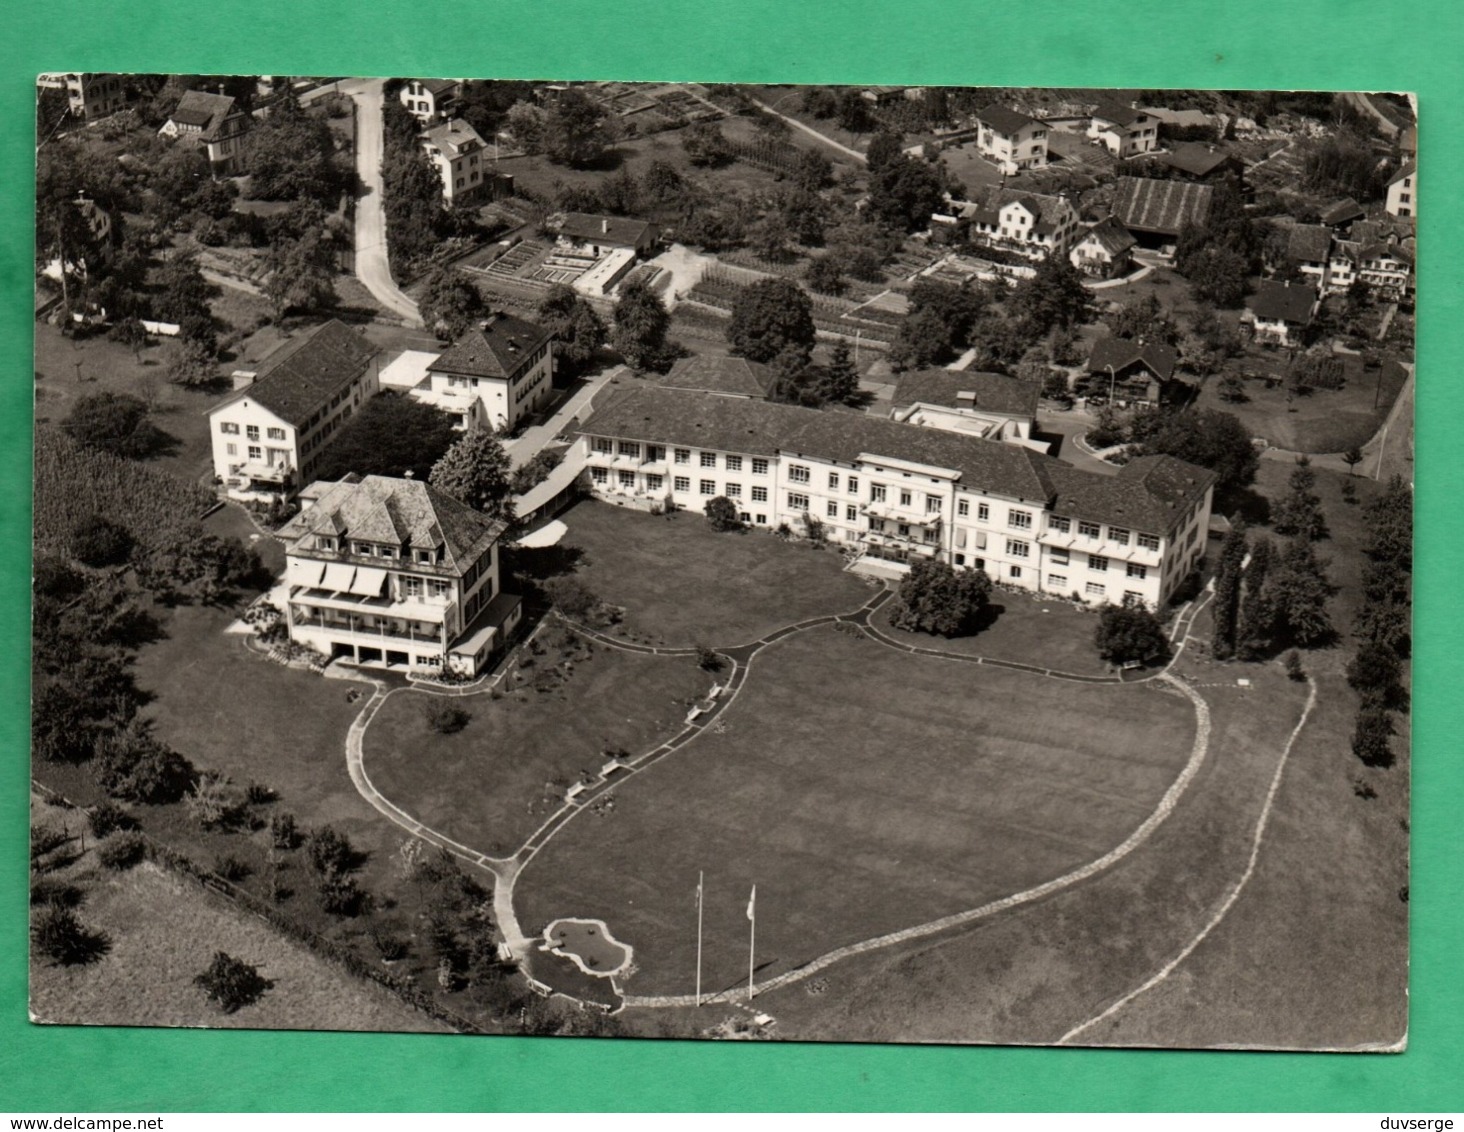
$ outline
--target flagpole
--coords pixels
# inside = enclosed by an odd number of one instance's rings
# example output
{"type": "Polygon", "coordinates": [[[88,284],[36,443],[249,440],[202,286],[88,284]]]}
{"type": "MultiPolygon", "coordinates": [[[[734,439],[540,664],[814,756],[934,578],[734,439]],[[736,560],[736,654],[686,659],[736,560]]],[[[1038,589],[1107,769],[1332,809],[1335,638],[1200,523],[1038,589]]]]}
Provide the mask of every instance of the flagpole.
{"type": "Polygon", "coordinates": [[[703,881],[704,873],[699,871],[699,877],[697,891],[698,924],[697,947],[696,986],[696,1006],[700,1008],[701,1002],[702,949],[703,929],[703,908],[704,904],[703,891],[703,881]]]}
{"type": "Polygon", "coordinates": [[[748,981],[749,993],[749,1004],[755,996],[754,975],[755,931],[755,897],[756,889],[754,884],[752,888],[748,909],[748,917],[750,921],[749,960],[749,977],[748,981]]]}

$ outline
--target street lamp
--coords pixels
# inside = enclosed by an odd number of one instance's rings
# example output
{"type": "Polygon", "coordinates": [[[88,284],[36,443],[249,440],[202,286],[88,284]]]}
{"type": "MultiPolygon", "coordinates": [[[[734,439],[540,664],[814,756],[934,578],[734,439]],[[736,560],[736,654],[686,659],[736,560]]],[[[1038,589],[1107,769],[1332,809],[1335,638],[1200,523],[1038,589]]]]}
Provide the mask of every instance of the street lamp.
{"type": "Polygon", "coordinates": [[[1110,386],[1109,407],[1112,410],[1114,401],[1116,377],[1114,365],[1110,363],[1106,367],[1110,374],[1110,386]]]}

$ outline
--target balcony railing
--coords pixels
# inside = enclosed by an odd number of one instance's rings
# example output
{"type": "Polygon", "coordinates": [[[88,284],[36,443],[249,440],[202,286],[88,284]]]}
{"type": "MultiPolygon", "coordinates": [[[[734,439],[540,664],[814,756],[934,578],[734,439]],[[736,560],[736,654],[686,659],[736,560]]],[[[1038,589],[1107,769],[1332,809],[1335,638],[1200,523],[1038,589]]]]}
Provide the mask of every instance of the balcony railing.
{"type": "Polygon", "coordinates": [[[445,647],[444,633],[440,632],[428,632],[406,625],[383,625],[378,618],[377,623],[369,626],[364,624],[364,619],[348,614],[342,618],[327,617],[298,606],[291,606],[292,623],[298,626],[355,636],[368,636],[396,640],[435,644],[445,647]]]}

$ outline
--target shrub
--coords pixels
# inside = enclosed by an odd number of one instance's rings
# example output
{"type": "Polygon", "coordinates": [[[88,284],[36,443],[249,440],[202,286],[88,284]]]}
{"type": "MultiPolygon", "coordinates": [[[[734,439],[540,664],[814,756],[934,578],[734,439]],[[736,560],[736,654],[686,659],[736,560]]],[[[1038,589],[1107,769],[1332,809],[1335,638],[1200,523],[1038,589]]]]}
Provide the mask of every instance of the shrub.
{"type": "Polygon", "coordinates": [[[277,800],[279,796],[275,790],[263,784],[251,781],[245,791],[245,801],[251,805],[263,805],[271,803],[277,800]]]}
{"type": "Polygon", "coordinates": [[[137,865],[145,858],[147,851],[147,843],[139,833],[126,832],[109,839],[98,849],[98,858],[103,866],[118,871],[125,871],[137,865]]]}
{"type": "Polygon", "coordinates": [[[133,540],[130,533],[124,526],[100,515],[91,515],[80,520],[72,528],[69,539],[73,556],[83,564],[94,567],[116,566],[126,562],[133,548],[133,540]]]}
{"type": "Polygon", "coordinates": [[[740,529],[742,525],[737,507],[731,500],[724,496],[716,496],[706,503],[704,510],[710,524],[714,530],[722,532],[740,529]]]}
{"type": "Polygon", "coordinates": [[[1145,609],[1137,607],[1108,605],[1102,610],[1095,634],[1095,645],[1101,657],[1111,663],[1120,664],[1163,658],[1169,656],[1169,644],[1162,625],[1154,614],[1145,609]]]}
{"type": "Polygon", "coordinates": [[[194,982],[203,989],[208,999],[217,1003],[223,1013],[230,1014],[256,1002],[267,990],[273,987],[273,981],[263,977],[255,967],[219,950],[207,970],[195,977],[194,982]]]}
{"type": "Polygon", "coordinates": [[[716,672],[721,670],[724,664],[721,654],[708,647],[700,645],[696,647],[699,668],[709,672],[716,672]]]}
{"type": "Polygon", "coordinates": [[[106,933],[87,929],[71,908],[56,904],[48,904],[33,914],[30,931],[34,951],[57,964],[65,966],[78,965],[93,962],[110,950],[111,942],[106,933]]]}
{"type": "Polygon", "coordinates": [[[92,807],[87,814],[89,825],[94,837],[103,838],[116,831],[133,829],[136,823],[130,813],[124,808],[111,801],[104,801],[92,807]]]}
{"type": "Polygon", "coordinates": [[[1285,657],[1285,667],[1289,679],[1296,682],[1303,682],[1306,678],[1306,674],[1303,668],[1299,652],[1294,649],[1288,652],[1285,657]]]}
{"type": "Polygon", "coordinates": [[[81,904],[84,898],[84,892],[74,884],[47,878],[36,878],[31,883],[29,901],[32,907],[52,905],[73,908],[81,904]]]}
{"type": "Polygon", "coordinates": [[[422,714],[430,729],[439,734],[454,734],[464,729],[472,717],[471,713],[455,704],[435,699],[423,707],[422,714]]]}
{"type": "Polygon", "coordinates": [[[97,769],[98,782],[112,798],[148,804],[166,804],[179,801],[192,789],[198,777],[194,767],[186,758],[143,733],[131,729],[102,742],[97,769]]]}
{"type": "Polygon", "coordinates": [[[1374,767],[1390,767],[1394,760],[1389,741],[1394,732],[1391,716],[1385,709],[1373,706],[1366,706],[1358,713],[1352,741],[1352,752],[1366,765],[1374,767]]]}
{"type": "Polygon", "coordinates": [[[396,961],[405,958],[410,952],[409,942],[401,936],[387,929],[380,927],[376,927],[371,930],[371,940],[382,959],[388,961],[396,961]]]}
{"type": "Polygon", "coordinates": [[[294,814],[286,812],[273,815],[270,822],[271,845],[278,850],[292,850],[298,847],[301,841],[301,837],[294,814]]]}
{"type": "Polygon", "coordinates": [[[330,826],[326,825],[310,833],[306,841],[307,854],[311,867],[322,876],[343,874],[354,870],[359,864],[359,855],[346,836],[340,833],[330,826]]]}
{"type": "Polygon", "coordinates": [[[322,909],[329,914],[353,917],[369,910],[370,904],[369,895],[360,886],[354,877],[341,873],[334,872],[323,874],[319,878],[317,888],[322,909]]]}
{"type": "Polygon", "coordinates": [[[200,777],[186,800],[189,812],[203,829],[221,829],[234,828],[242,824],[245,818],[245,806],[243,798],[226,776],[210,772],[200,777]]]}
{"type": "Polygon", "coordinates": [[[231,855],[219,855],[215,861],[213,871],[216,875],[229,882],[236,883],[245,879],[251,874],[252,870],[248,864],[231,855]]]}
{"type": "Polygon", "coordinates": [[[45,823],[31,825],[30,832],[30,856],[32,863],[70,841],[70,835],[65,831],[45,823]]]}

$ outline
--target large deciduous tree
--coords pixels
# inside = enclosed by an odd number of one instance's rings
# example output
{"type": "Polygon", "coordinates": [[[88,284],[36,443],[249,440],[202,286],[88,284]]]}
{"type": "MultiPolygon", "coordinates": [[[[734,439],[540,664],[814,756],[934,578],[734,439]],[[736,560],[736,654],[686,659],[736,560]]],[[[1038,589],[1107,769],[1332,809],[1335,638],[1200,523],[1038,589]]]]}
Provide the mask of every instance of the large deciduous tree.
{"type": "Polygon", "coordinates": [[[1065,256],[1051,255],[1039,265],[1033,277],[1018,284],[1007,305],[1028,335],[1034,340],[1048,333],[1055,327],[1071,327],[1086,320],[1091,301],[1089,293],[1083,282],[1083,277],[1065,256]]]}
{"type": "Polygon", "coordinates": [[[634,279],[622,286],[610,338],[612,346],[635,370],[662,372],[668,369],[679,351],[678,347],[667,339],[670,316],[660,296],[642,279],[634,279]]]}
{"type": "Polygon", "coordinates": [[[1113,664],[1124,664],[1168,657],[1169,644],[1162,625],[1155,614],[1143,607],[1108,605],[1101,611],[1094,639],[1100,657],[1113,664]]]}
{"type": "Polygon", "coordinates": [[[790,279],[768,278],[744,287],[733,302],[731,319],[726,332],[734,353],[757,362],[769,362],[790,346],[809,353],[816,339],[811,300],[805,291],[790,279]]]}
{"type": "Polygon", "coordinates": [[[62,429],[79,444],[129,458],[140,458],[150,454],[157,444],[157,429],[149,423],[146,404],[135,396],[110,392],[99,392],[81,396],[61,424],[62,429]]]}
{"type": "Polygon", "coordinates": [[[1216,410],[1204,409],[1197,410],[1145,409],[1135,414],[1131,426],[1131,436],[1142,455],[1167,454],[1214,471],[1218,477],[1218,489],[1225,490],[1243,487],[1252,482],[1260,460],[1248,433],[1236,416],[1216,410]]]}
{"type": "Polygon", "coordinates": [[[513,522],[512,481],[509,458],[499,438],[489,431],[477,430],[468,433],[454,443],[431,468],[430,482],[433,486],[493,518],[513,522]]]}
{"type": "Polygon", "coordinates": [[[273,242],[266,257],[266,274],[261,288],[270,303],[276,322],[281,321],[289,310],[317,311],[333,306],[337,299],[334,283],[336,260],[334,248],[327,235],[318,229],[295,238],[282,235],[273,242]]]}
{"type": "Polygon", "coordinates": [[[451,267],[439,266],[425,275],[417,301],[420,315],[425,326],[432,330],[443,340],[455,340],[488,312],[488,305],[477,287],[451,267]]]}
{"type": "Polygon", "coordinates": [[[983,571],[970,569],[958,570],[939,559],[922,557],[914,561],[902,582],[891,615],[891,622],[896,628],[948,637],[970,634],[976,631],[989,602],[992,581],[983,571]]]}
{"type": "Polygon", "coordinates": [[[605,108],[576,87],[562,92],[549,111],[543,125],[543,147],[551,161],[577,168],[591,165],[602,158],[614,138],[605,108]]]}
{"type": "Polygon", "coordinates": [[[403,477],[410,474],[420,479],[425,477],[442,454],[446,452],[456,438],[453,415],[390,391],[383,391],[366,402],[335,435],[315,475],[320,479],[337,479],[350,473],[403,477]]]}
{"type": "Polygon", "coordinates": [[[556,355],[571,374],[582,372],[592,364],[599,349],[606,341],[607,329],[603,321],[588,301],[564,284],[553,286],[538,308],[537,319],[544,328],[554,335],[556,355]]]}

